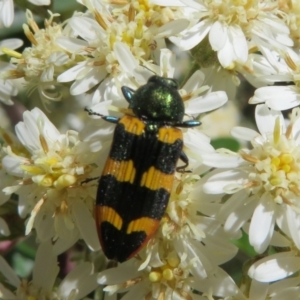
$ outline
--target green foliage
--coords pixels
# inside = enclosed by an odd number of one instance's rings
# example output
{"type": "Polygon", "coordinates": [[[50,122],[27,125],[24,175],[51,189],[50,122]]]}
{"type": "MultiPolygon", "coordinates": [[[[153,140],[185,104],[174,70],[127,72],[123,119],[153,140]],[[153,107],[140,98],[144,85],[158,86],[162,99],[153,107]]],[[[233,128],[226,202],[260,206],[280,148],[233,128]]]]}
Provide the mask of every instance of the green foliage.
{"type": "Polygon", "coordinates": [[[237,152],[240,148],[240,144],[236,139],[229,137],[223,137],[214,139],[211,141],[211,145],[216,149],[222,148],[226,148],[232,151],[237,152]]]}

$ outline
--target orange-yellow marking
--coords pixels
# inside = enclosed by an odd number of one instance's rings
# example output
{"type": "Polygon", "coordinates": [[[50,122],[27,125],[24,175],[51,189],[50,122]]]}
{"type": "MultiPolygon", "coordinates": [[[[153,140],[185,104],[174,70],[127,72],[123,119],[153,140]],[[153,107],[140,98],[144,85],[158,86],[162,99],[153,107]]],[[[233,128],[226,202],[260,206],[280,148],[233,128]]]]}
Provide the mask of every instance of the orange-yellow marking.
{"type": "Polygon", "coordinates": [[[142,175],[142,179],[140,185],[148,188],[152,190],[156,190],[160,188],[164,188],[166,191],[170,192],[173,184],[174,176],[173,174],[166,174],[156,169],[152,166],[142,175]]]}
{"type": "Polygon", "coordinates": [[[170,127],[163,127],[159,129],[158,136],[158,140],[164,143],[172,144],[177,140],[183,140],[183,136],[182,131],[176,128],[170,127]]]}
{"type": "Polygon", "coordinates": [[[119,230],[121,230],[122,225],[123,223],[122,219],[118,213],[112,208],[107,206],[96,206],[97,214],[98,217],[99,215],[99,221],[102,222],[108,222],[113,225],[113,226],[119,230]]]}
{"type": "Polygon", "coordinates": [[[136,170],[134,167],[133,162],[132,160],[124,161],[118,161],[108,158],[105,167],[103,171],[103,175],[111,175],[115,176],[118,181],[121,182],[128,182],[133,183],[135,178],[136,170]]]}
{"type": "Polygon", "coordinates": [[[144,131],[145,125],[145,123],[138,119],[138,118],[126,115],[121,119],[119,123],[123,124],[125,126],[125,130],[130,133],[137,135],[141,135],[144,131]]]}
{"type": "Polygon", "coordinates": [[[131,221],[128,226],[127,229],[126,233],[129,234],[133,232],[142,231],[146,232],[147,235],[153,234],[159,224],[159,221],[148,217],[141,217],[141,218],[131,221]]]}

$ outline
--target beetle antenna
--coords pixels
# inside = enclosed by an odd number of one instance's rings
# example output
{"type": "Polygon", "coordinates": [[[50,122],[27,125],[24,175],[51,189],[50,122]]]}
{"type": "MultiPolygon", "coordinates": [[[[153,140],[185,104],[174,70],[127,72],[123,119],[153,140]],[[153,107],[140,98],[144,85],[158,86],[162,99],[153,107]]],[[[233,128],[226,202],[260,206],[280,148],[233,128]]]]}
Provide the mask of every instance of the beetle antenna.
{"type": "Polygon", "coordinates": [[[86,106],[84,110],[87,112],[88,112],[89,115],[94,115],[98,116],[103,117],[104,115],[98,113],[93,111],[94,110],[92,110],[88,108],[86,106]]]}

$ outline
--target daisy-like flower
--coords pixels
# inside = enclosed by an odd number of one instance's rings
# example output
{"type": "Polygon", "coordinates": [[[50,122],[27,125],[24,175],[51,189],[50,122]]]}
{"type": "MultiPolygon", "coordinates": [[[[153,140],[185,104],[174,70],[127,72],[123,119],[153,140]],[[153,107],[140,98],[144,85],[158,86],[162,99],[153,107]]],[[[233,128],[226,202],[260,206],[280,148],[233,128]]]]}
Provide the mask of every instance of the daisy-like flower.
{"type": "Polygon", "coordinates": [[[234,1],[230,0],[224,1],[212,0],[179,0],[188,7],[193,10],[190,15],[191,24],[189,28],[185,30],[177,37],[170,37],[171,41],[184,50],[188,50],[198,45],[208,35],[209,42],[212,49],[217,52],[218,59],[223,68],[230,69],[235,69],[235,63],[246,63],[248,56],[248,49],[255,47],[262,41],[269,43],[271,49],[273,47],[293,46],[293,42],[289,37],[289,30],[285,23],[277,16],[280,12],[274,1],[234,1]],[[249,40],[250,44],[246,41],[249,40]]]}
{"type": "Polygon", "coordinates": [[[14,182],[2,190],[8,195],[14,193],[19,196],[19,214],[23,218],[30,214],[26,224],[26,235],[35,227],[39,241],[45,241],[51,239],[57,240],[57,247],[64,250],[76,242],[79,238],[83,238],[91,249],[99,249],[99,244],[92,214],[96,192],[95,187],[81,183],[88,177],[94,177],[100,173],[95,166],[98,157],[91,152],[91,145],[79,139],[78,133],[74,131],[68,131],[62,135],[48,119],[43,112],[36,108],[24,113],[24,121],[16,125],[16,133],[19,143],[8,142],[4,150],[6,154],[2,161],[3,169],[14,178],[14,182]]]}
{"type": "Polygon", "coordinates": [[[4,259],[0,256],[0,271],[6,280],[0,283],[0,299],[19,300],[37,299],[58,300],[75,300],[84,299],[88,300],[88,298],[84,297],[97,288],[97,274],[94,273],[92,264],[87,262],[78,265],[61,281],[59,285],[55,285],[55,281],[59,271],[59,268],[57,264],[57,258],[50,243],[41,243],[37,251],[32,277],[31,281],[24,280],[19,278],[4,259]]]}
{"type": "Polygon", "coordinates": [[[77,95],[88,91],[97,85],[98,89],[97,95],[106,96],[106,88],[111,82],[118,87],[120,81],[118,77],[128,72],[132,72],[139,64],[152,59],[152,55],[165,46],[164,38],[168,37],[181,31],[188,26],[188,21],[183,18],[183,14],[180,7],[170,7],[169,1],[164,1],[163,6],[152,4],[148,1],[142,1],[118,2],[118,5],[111,5],[105,4],[99,1],[81,1],[87,6],[88,10],[85,14],[79,13],[75,14],[70,20],[69,25],[78,39],[65,37],[58,39],[58,43],[67,50],[76,53],[82,53],[83,60],[79,61],[76,65],[60,75],[57,79],[61,82],[69,82],[74,81],[70,89],[71,95],[77,95]]]}
{"type": "MultiPolygon", "coordinates": [[[[129,291],[123,299],[162,299],[172,299],[176,298],[193,299],[197,297],[194,293],[192,283],[196,280],[200,281],[207,277],[217,266],[231,259],[236,253],[237,249],[227,239],[220,224],[213,218],[203,216],[212,210],[214,198],[202,193],[198,175],[178,175],[173,186],[169,204],[158,231],[136,258],[119,265],[117,268],[104,271],[100,273],[98,283],[109,285],[103,289],[109,293],[129,291]],[[205,195],[205,199],[200,198],[205,195]]],[[[215,213],[219,207],[215,206],[215,213]]]]}
{"type": "Polygon", "coordinates": [[[57,75],[64,71],[64,65],[68,63],[70,59],[67,52],[60,47],[56,42],[57,38],[65,34],[68,30],[63,28],[63,24],[57,24],[52,20],[60,14],[50,14],[50,18],[45,21],[45,29],[40,29],[34,20],[31,11],[27,10],[26,14],[28,25],[24,24],[23,26],[25,34],[32,44],[32,46],[25,49],[22,54],[17,52],[6,49],[5,53],[12,57],[11,62],[16,65],[15,69],[5,72],[2,76],[6,79],[24,78],[28,83],[28,88],[30,92],[36,88],[45,104],[50,100],[60,100],[62,96],[62,85],[57,83],[56,80],[57,75]]]}
{"type": "MultiPolygon", "coordinates": [[[[286,110],[300,105],[300,56],[299,51],[295,51],[287,47],[284,51],[277,52],[269,50],[266,45],[261,45],[260,49],[266,59],[256,62],[262,66],[264,70],[263,78],[264,82],[271,84],[278,82],[286,82],[290,84],[286,85],[282,85],[261,87],[256,90],[254,96],[249,101],[250,104],[255,104],[264,102],[271,108],[277,110],[286,110]]],[[[258,82],[259,78],[256,79],[258,82]]]]}
{"type": "Polygon", "coordinates": [[[275,223],[286,235],[291,237],[298,249],[300,249],[300,240],[298,232],[299,224],[299,201],[300,193],[298,187],[300,183],[299,172],[300,168],[299,135],[299,109],[294,109],[290,124],[287,128],[280,112],[269,110],[266,105],[257,105],[256,110],[256,121],[260,134],[251,129],[238,127],[233,129],[232,134],[237,138],[251,141],[253,149],[249,150],[246,149],[237,154],[227,152],[204,156],[204,162],[217,168],[209,177],[204,186],[205,192],[213,194],[232,194],[220,210],[219,217],[225,221],[225,230],[235,233],[251,218],[249,230],[249,241],[258,253],[262,253],[269,244],[273,234],[275,223]],[[229,168],[225,171],[219,168],[229,168]]]}
{"type": "MultiPolygon", "coordinates": [[[[0,101],[8,105],[12,105],[13,103],[11,99],[11,96],[16,96],[18,92],[18,91],[12,80],[5,80],[1,78],[1,73],[10,71],[15,70],[15,66],[9,63],[3,62],[5,61],[0,61],[0,101]]],[[[12,39],[8,39],[1,41],[0,42],[0,55],[2,55],[5,53],[1,50],[3,49],[4,51],[8,48],[12,49],[16,49],[22,46],[23,44],[22,40],[13,38],[12,39]]]]}

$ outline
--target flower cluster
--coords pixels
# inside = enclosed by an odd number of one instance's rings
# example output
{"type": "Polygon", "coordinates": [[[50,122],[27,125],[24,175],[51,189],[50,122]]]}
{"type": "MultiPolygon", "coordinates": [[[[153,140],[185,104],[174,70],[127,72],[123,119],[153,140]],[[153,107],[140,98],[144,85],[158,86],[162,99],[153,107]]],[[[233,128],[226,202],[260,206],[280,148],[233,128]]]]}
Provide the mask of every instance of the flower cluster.
{"type": "MultiPolygon", "coordinates": [[[[0,42],[0,99],[3,103],[0,113],[0,291],[0,298],[5,300],[156,299],[214,300],[219,299],[255,300],[260,299],[298,299],[299,290],[300,234],[300,50],[299,36],[300,12],[297,1],[251,0],[151,0],[65,0],[70,6],[67,11],[52,12],[50,0],[25,0],[17,3],[25,8],[23,31],[28,41],[24,43],[11,34],[0,42]],[[28,273],[15,261],[26,252],[22,247],[33,250],[28,273]],[[109,261],[106,257],[133,248],[127,261],[109,261]],[[172,108],[173,92],[179,102],[172,108]],[[237,255],[240,249],[248,259],[237,255]],[[129,126],[126,120],[134,120],[129,126]],[[251,120],[252,107],[255,115],[251,120]]],[[[0,0],[0,28],[11,26],[16,11],[12,0],[0,0]]]]}

